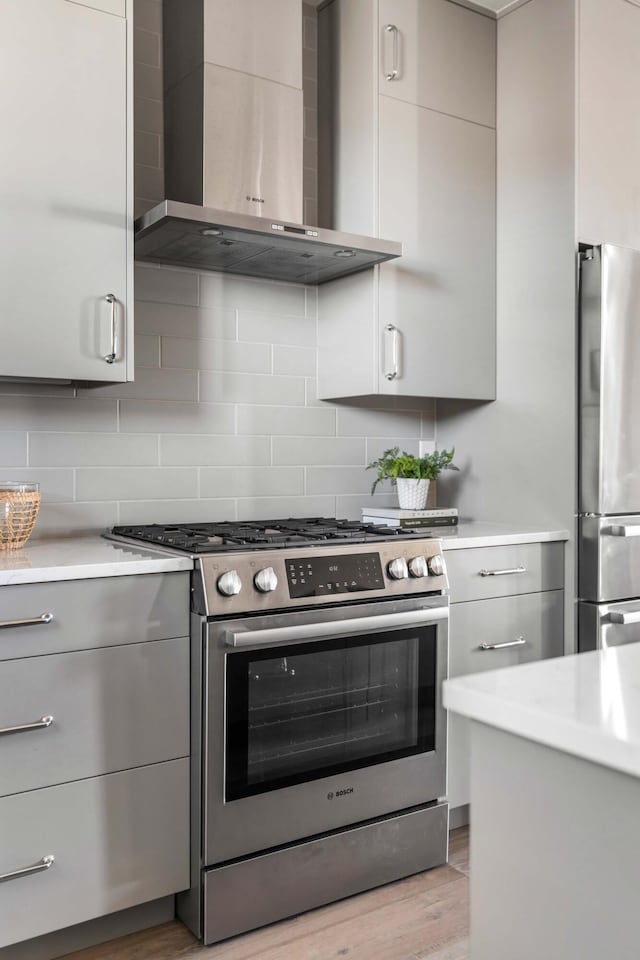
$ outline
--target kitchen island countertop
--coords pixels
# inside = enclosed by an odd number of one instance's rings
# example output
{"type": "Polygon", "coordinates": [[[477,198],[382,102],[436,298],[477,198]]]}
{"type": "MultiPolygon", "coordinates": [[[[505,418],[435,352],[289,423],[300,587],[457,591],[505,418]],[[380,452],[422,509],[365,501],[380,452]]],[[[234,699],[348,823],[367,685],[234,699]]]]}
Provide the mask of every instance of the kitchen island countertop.
{"type": "Polygon", "coordinates": [[[640,886],[640,835],[637,824],[640,801],[640,643],[635,643],[457,678],[444,682],[444,702],[448,710],[465,716],[470,722],[472,831],[471,914],[470,953],[477,960],[513,957],[523,960],[561,957],[565,960],[637,960],[637,891],[640,886]]]}
{"type": "Polygon", "coordinates": [[[6,585],[119,576],[189,570],[193,569],[193,561],[190,557],[165,554],[149,549],[112,541],[96,535],[92,536],[29,541],[21,550],[0,551],[0,586],[6,585]]]}
{"type": "Polygon", "coordinates": [[[640,778],[640,642],[626,645],[451,679],[444,683],[444,702],[447,709],[478,722],[632,776],[640,778]]]}

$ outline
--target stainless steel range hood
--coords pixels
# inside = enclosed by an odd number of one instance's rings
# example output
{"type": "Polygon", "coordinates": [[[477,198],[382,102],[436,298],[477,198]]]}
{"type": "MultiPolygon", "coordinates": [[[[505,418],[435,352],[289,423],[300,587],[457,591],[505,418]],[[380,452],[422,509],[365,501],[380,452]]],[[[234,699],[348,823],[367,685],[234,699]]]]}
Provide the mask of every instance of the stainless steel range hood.
{"type": "Polygon", "coordinates": [[[136,258],[147,261],[311,285],[318,285],[368,268],[401,255],[401,243],[341,233],[316,227],[308,227],[172,201],[165,201],[149,211],[136,222],[136,258]]]}
{"type": "Polygon", "coordinates": [[[261,278],[317,285],[360,271],[401,255],[401,243],[347,234],[303,223],[303,104],[301,0],[279,0],[278,4],[264,4],[264,0],[246,0],[236,7],[223,0],[164,0],[165,178],[168,199],[146,213],[134,223],[136,259],[261,278]]]}

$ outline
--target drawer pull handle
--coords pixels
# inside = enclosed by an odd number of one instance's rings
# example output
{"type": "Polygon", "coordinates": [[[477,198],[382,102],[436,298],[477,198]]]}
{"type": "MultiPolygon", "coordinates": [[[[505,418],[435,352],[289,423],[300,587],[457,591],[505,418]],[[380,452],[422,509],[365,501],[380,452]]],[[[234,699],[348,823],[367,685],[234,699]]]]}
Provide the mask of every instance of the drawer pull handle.
{"type": "Polygon", "coordinates": [[[12,726],[10,727],[0,728],[0,736],[42,729],[50,727],[54,719],[52,715],[45,715],[40,720],[30,723],[12,726]]]}
{"type": "Polygon", "coordinates": [[[53,621],[53,613],[44,613],[36,617],[21,620],[5,621],[0,621],[0,629],[18,627],[32,626],[42,624],[47,624],[53,621]]]}
{"type": "Polygon", "coordinates": [[[628,625],[640,623],[640,611],[630,611],[626,612],[614,611],[610,613],[608,618],[611,623],[622,625],[628,625]]]}
{"type": "Polygon", "coordinates": [[[479,575],[483,577],[498,576],[518,574],[526,573],[526,567],[520,565],[513,568],[497,569],[493,570],[483,569],[479,570],[479,575]]]}
{"type": "Polygon", "coordinates": [[[0,874],[0,883],[41,872],[48,870],[53,865],[55,858],[52,854],[43,857],[36,864],[10,872],[11,873],[0,874]]]}
{"type": "Polygon", "coordinates": [[[522,646],[528,642],[526,640],[522,635],[515,640],[493,644],[489,644],[485,642],[480,644],[479,649],[485,651],[498,650],[515,647],[522,646]]]}
{"type": "Polygon", "coordinates": [[[602,530],[603,534],[619,537],[640,537],[640,524],[634,524],[630,525],[624,524],[614,524],[602,530]]]}

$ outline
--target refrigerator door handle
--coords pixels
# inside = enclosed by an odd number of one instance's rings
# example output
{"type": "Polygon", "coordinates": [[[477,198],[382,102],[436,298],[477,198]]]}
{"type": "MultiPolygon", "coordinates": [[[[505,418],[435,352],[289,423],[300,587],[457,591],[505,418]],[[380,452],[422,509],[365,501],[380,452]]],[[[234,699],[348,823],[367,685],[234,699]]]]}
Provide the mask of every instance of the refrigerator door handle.
{"type": "Polygon", "coordinates": [[[628,625],[640,623],[640,610],[630,612],[611,611],[608,615],[608,620],[612,623],[620,625],[628,625]]]}
{"type": "Polygon", "coordinates": [[[640,524],[633,524],[629,525],[623,524],[614,524],[607,527],[603,528],[602,532],[605,534],[618,537],[640,537],[640,524]]]}

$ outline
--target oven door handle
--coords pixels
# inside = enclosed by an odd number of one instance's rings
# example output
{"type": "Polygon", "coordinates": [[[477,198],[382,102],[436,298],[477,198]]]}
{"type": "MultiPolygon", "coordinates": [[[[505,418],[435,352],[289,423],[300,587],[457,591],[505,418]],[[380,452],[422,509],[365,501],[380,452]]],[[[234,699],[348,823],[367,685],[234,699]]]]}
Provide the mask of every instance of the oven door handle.
{"type": "Polygon", "coordinates": [[[391,629],[399,629],[416,625],[424,626],[447,619],[449,615],[448,606],[444,605],[442,607],[428,608],[335,621],[327,621],[255,630],[243,629],[225,632],[224,639],[226,645],[236,648],[275,646],[311,641],[317,641],[369,632],[378,632],[391,629]]]}

